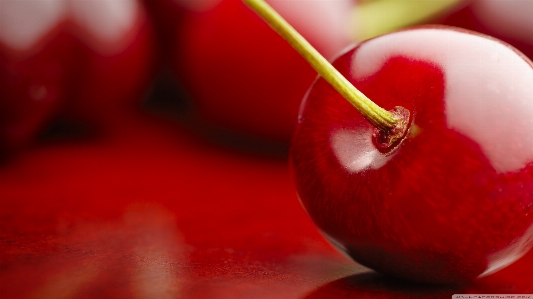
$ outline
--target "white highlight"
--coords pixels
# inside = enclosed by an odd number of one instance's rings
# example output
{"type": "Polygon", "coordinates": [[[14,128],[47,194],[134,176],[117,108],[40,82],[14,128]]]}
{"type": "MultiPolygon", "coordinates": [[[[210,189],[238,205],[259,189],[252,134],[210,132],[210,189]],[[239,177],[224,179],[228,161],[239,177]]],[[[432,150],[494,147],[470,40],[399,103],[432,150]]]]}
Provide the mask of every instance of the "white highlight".
{"type": "MultiPolygon", "coordinates": [[[[126,35],[134,25],[139,11],[138,3],[134,0],[0,0],[0,42],[16,50],[22,51],[30,49],[43,39],[45,35],[60,23],[67,20],[72,20],[85,30],[91,36],[104,43],[112,43],[126,35]]],[[[99,48],[95,45],[89,45],[95,48],[99,48]]]]}
{"type": "Polygon", "coordinates": [[[342,129],[337,131],[332,134],[332,148],[339,162],[349,171],[354,173],[362,171],[366,169],[378,169],[384,165],[394,156],[394,152],[388,155],[383,154],[377,150],[372,141],[372,132],[370,128],[367,130],[355,131],[342,129]]]}
{"type": "Polygon", "coordinates": [[[64,18],[66,11],[65,0],[50,0],[46,1],[40,0],[33,1],[25,0],[4,0],[0,2],[0,42],[5,44],[14,49],[21,50],[30,48],[59,23],[64,18]]]}
{"type": "Polygon", "coordinates": [[[94,35],[105,41],[110,42],[119,39],[129,31],[134,25],[136,15],[139,8],[137,2],[133,0],[70,0],[70,7],[71,17],[81,26],[86,29],[94,35]]]}
{"type": "Polygon", "coordinates": [[[533,74],[532,67],[512,50],[499,42],[457,31],[444,31],[436,29],[402,31],[368,41],[357,53],[353,61],[352,71],[354,76],[362,78],[372,75],[380,69],[387,59],[393,56],[401,56],[429,62],[439,65],[444,73],[446,85],[445,93],[446,113],[449,127],[476,141],[481,147],[495,169],[499,172],[517,171],[526,163],[533,160],[533,137],[530,131],[533,126],[533,74]],[[502,142],[502,136],[506,136],[510,142],[502,142]]]}
{"type": "Polygon", "coordinates": [[[492,254],[488,257],[489,265],[488,269],[483,273],[479,276],[482,277],[491,274],[513,263],[525,255],[533,245],[533,227],[531,227],[522,235],[527,237],[525,238],[520,238],[505,250],[492,254]]]}

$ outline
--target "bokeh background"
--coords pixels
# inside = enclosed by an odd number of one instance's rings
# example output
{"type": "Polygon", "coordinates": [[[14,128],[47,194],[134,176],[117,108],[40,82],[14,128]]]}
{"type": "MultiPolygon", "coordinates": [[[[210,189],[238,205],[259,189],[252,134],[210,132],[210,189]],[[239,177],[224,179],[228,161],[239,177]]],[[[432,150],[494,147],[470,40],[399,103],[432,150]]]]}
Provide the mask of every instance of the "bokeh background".
{"type": "MultiPolygon", "coordinates": [[[[457,293],[533,293],[532,252],[502,271],[461,286],[425,286],[389,279],[357,264],[331,247],[300,206],[286,160],[300,101],[317,75],[300,56],[239,0],[0,0],[0,298],[347,298],[448,298],[457,293]]],[[[513,45],[529,58],[533,58],[533,0],[269,0],[271,4],[329,60],[348,46],[378,35],[414,25],[439,24],[457,26],[494,36],[513,45]]]]}

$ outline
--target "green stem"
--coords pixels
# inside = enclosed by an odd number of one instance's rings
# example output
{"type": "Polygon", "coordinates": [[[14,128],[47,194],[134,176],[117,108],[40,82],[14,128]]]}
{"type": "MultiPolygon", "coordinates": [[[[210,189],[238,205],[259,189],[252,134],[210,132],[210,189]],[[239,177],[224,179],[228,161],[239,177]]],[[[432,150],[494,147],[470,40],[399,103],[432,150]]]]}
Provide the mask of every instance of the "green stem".
{"type": "Polygon", "coordinates": [[[268,23],[268,24],[294,47],[310,64],[324,79],[328,82],[349,102],[372,124],[377,128],[383,131],[388,131],[392,130],[397,126],[400,119],[390,112],[378,106],[357,89],[341,74],[288,23],[269,5],[264,0],[242,0],[268,23]]]}
{"type": "Polygon", "coordinates": [[[423,23],[460,7],[464,1],[458,0],[429,0],[421,1],[405,0],[401,1],[395,0],[369,0],[358,3],[353,12],[354,30],[354,38],[357,40],[365,40],[371,38],[393,31],[410,26],[423,23]]]}

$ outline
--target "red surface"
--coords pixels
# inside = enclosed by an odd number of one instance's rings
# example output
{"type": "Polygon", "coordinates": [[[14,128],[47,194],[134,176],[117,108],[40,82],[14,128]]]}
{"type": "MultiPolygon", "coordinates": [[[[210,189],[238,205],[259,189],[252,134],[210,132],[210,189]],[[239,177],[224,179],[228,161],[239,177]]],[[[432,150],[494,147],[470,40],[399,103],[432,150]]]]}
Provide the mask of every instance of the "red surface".
{"type": "Polygon", "coordinates": [[[421,286],[388,280],[356,264],[331,248],[320,235],[299,204],[284,160],[231,151],[199,139],[176,124],[145,115],[121,118],[119,126],[109,135],[78,140],[48,141],[3,164],[0,169],[0,298],[326,298],[398,298],[449,298],[452,293],[533,293],[532,253],[500,273],[479,280],[468,286],[449,288],[421,286]]]}

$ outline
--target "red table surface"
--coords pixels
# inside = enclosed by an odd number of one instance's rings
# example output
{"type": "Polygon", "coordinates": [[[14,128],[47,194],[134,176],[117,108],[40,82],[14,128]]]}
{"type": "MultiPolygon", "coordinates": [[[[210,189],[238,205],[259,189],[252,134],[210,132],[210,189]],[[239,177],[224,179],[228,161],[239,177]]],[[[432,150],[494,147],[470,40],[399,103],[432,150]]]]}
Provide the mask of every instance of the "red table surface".
{"type": "Polygon", "coordinates": [[[141,114],[124,118],[111,135],[73,140],[47,141],[0,166],[0,298],[315,298],[451,298],[451,294],[529,294],[533,293],[533,252],[527,255],[518,262],[495,274],[477,280],[470,285],[449,287],[425,286],[394,280],[377,274],[357,264],[336,251],[325,241],[298,202],[285,159],[248,154],[216,145],[196,136],[176,123],[141,114]]]}

